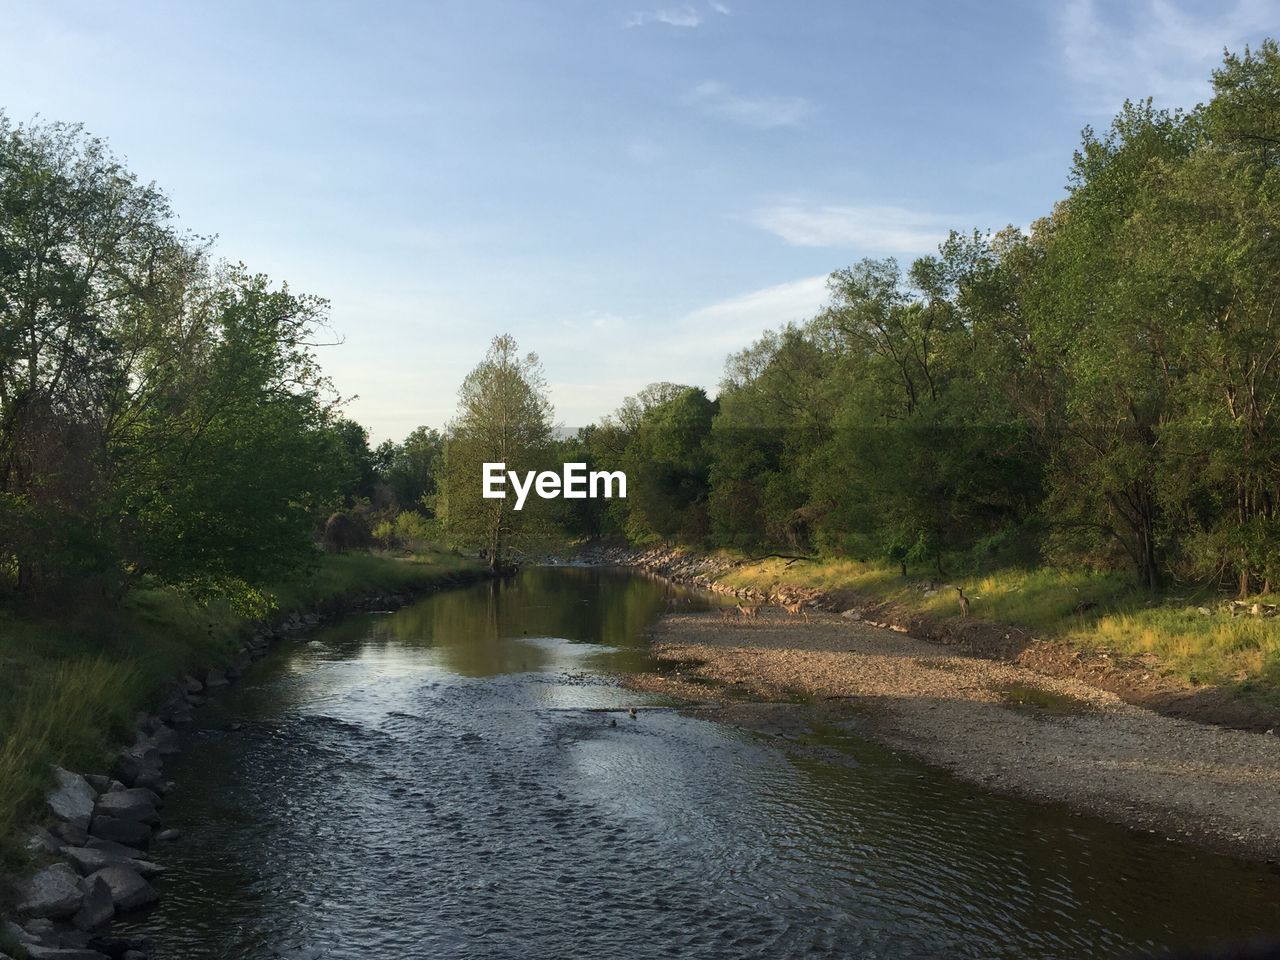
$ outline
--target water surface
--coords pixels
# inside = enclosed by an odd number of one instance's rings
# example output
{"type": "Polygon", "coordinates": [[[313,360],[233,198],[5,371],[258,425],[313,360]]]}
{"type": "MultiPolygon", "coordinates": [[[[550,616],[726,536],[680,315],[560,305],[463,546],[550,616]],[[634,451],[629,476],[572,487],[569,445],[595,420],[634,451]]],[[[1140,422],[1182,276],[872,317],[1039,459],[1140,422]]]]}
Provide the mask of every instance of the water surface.
{"type": "Polygon", "coordinates": [[[153,938],[161,958],[355,958],[1122,957],[1161,947],[1280,932],[1280,879],[1267,867],[1238,863],[1048,807],[992,796],[845,733],[817,730],[811,739],[839,749],[847,762],[685,715],[617,687],[614,675],[650,666],[645,631],[668,604],[713,602],[638,573],[590,568],[538,568],[510,580],[436,593],[398,612],[354,617],[278,648],[206,712],[171,771],[181,787],[168,804],[168,822],[183,829],[183,841],[155,852],[170,868],[159,907],[131,927],[153,938]]]}

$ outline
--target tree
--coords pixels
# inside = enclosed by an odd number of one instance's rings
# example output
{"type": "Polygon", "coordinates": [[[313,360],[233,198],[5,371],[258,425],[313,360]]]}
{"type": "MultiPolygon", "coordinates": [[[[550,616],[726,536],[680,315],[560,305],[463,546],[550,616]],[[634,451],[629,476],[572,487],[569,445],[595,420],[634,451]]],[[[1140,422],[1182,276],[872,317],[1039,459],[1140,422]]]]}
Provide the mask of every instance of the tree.
{"type": "Polygon", "coordinates": [[[167,200],[154,185],[140,185],[101,141],[68,124],[13,126],[0,114],[0,568],[26,600],[55,600],[69,589],[116,597],[143,575],[200,592],[226,589],[243,596],[245,587],[297,569],[310,555],[314,518],[336,489],[331,393],[313,358],[314,332],[324,319],[324,301],[291,293],[237,267],[212,268],[203,242],[176,232],[167,200]]]}
{"type": "Polygon", "coordinates": [[[312,532],[316,519],[338,503],[350,478],[350,450],[342,439],[345,428],[325,399],[328,389],[307,348],[326,307],[323,301],[272,288],[266,277],[229,268],[193,309],[208,337],[172,376],[166,398],[133,415],[111,446],[116,497],[128,531],[126,559],[134,575],[145,573],[200,593],[241,592],[289,575],[313,559],[312,532]]]}
{"type": "Polygon", "coordinates": [[[483,463],[505,463],[506,470],[527,471],[548,467],[552,432],[552,409],[541,365],[534,352],[520,357],[516,341],[507,334],[493,339],[485,359],[466,377],[460,389],[457,416],[448,428],[445,444],[441,514],[448,537],[455,542],[479,547],[493,570],[505,569],[513,558],[538,537],[547,535],[546,515],[539,498],[530,497],[521,511],[515,511],[512,497],[486,499],[482,495],[483,463]]]}
{"type": "Polygon", "coordinates": [[[710,460],[707,444],[716,407],[701,388],[686,387],[666,392],[666,399],[646,406],[638,421],[624,456],[625,471],[629,479],[627,533],[635,540],[654,534],[667,541],[703,542],[709,533],[709,518],[707,512],[710,460]]]}
{"type": "Polygon", "coordinates": [[[439,431],[425,426],[417,427],[400,445],[388,443],[379,447],[380,454],[386,462],[380,466],[381,478],[390,488],[401,508],[422,511],[429,516],[434,514],[438,483],[443,463],[444,437],[439,431]]]}

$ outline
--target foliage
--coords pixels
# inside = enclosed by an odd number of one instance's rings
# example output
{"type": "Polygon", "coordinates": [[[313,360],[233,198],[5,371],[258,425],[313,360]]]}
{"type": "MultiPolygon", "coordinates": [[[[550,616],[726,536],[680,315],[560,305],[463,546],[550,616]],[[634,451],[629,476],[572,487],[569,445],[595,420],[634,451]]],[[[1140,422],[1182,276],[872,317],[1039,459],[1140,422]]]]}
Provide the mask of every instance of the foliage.
{"type": "Polygon", "coordinates": [[[531,496],[521,511],[515,511],[512,497],[486,498],[482,496],[483,463],[504,463],[507,471],[537,471],[550,467],[552,410],[540,362],[535,354],[520,355],[516,341],[508,335],[495,337],[484,360],[466,377],[460,389],[458,413],[447,432],[444,451],[443,485],[437,505],[446,535],[451,543],[478,547],[493,569],[500,569],[548,533],[548,517],[541,498],[531,496]]]}
{"type": "Polygon", "coordinates": [[[1068,195],[1031,229],[952,235],[937,252],[902,269],[892,260],[865,260],[831,274],[829,306],[809,321],[771,332],[729,360],[716,404],[671,384],[653,385],[579,440],[594,461],[634,471],[632,500],[582,530],[748,550],[825,553],[934,569],[1006,558],[1129,572],[1146,591],[1181,582],[1231,585],[1240,596],[1273,590],[1280,572],[1280,150],[1280,48],[1269,40],[1257,50],[1228,55],[1213,78],[1214,98],[1190,113],[1156,110],[1149,101],[1127,104],[1104,133],[1086,130],[1071,167],[1068,195]]]}
{"type": "MultiPolygon", "coordinates": [[[[50,763],[106,773],[111,746],[128,736],[138,710],[151,706],[160,687],[176,676],[224,661],[249,625],[226,601],[199,602],[176,590],[145,582],[116,605],[97,605],[61,611],[54,617],[0,613],[0,860],[17,854],[6,845],[49,787],[50,763]]],[[[375,591],[404,591],[475,577],[481,570],[476,564],[448,553],[427,552],[406,560],[359,554],[324,556],[313,570],[299,571],[270,586],[271,610],[289,611],[316,608],[375,591]]]]}
{"type": "Polygon", "coordinates": [[[101,141],[65,124],[13,126],[0,114],[0,566],[4,584],[21,603],[48,605],[120,595],[145,575],[197,595],[232,594],[251,602],[259,585],[311,561],[313,520],[343,492],[343,460],[328,386],[311,353],[327,305],[234,266],[211,266],[204,242],[177,232],[167,200],[155,186],[139,184],[101,141]]]}

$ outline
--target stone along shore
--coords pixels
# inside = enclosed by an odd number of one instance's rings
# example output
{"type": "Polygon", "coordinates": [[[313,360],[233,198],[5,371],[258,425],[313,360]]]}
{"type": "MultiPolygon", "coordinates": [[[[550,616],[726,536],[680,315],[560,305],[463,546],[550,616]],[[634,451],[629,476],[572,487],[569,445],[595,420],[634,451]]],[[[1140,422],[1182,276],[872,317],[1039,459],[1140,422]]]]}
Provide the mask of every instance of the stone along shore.
{"type": "MultiPolygon", "coordinates": [[[[111,935],[110,924],[116,917],[146,908],[163,894],[152,882],[164,874],[163,847],[181,840],[178,831],[163,827],[165,799],[178,785],[165,777],[165,763],[182,750],[178,727],[193,721],[194,711],[242,675],[253,662],[265,656],[273,642],[293,637],[349,610],[395,608],[414,600],[412,592],[370,596],[329,610],[324,614],[292,614],[273,625],[260,624],[225,665],[178,678],[168,685],[155,712],[138,715],[133,741],[119,750],[109,772],[81,773],[55,768],[56,787],[46,795],[47,819],[30,829],[26,846],[38,867],[33,875],[10,881],[17,891],[16,916],[3,922],[3,930],[34,960],[146,960],[151,949],[146,941],[111,935]]],[[[0,960],[12,960],[1,951],[0,960]]]]}

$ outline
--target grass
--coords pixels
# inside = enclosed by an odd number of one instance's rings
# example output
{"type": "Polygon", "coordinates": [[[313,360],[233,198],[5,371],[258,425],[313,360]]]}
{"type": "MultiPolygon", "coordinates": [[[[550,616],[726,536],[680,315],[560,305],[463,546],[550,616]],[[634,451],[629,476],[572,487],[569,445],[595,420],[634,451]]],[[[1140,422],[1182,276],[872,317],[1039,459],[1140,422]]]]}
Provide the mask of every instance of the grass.
{"type": "Polygon", "coordinates": [[[950,585],[960,585],[971,599],[971,617],[1020,627],[1041,638],[1065,641],[1084,648],[1144,659],[1154,669],[1198,685],[1235,685],[1244,693],[1280,698],[1280,618],[1231,617],[1221,611],[1220,596],[1205,590],[1158,595],[1139,590],[1123,574],[1080,570],[1007,568],[968,576],[956,574],[926,590],[921,579],[903,579],[896,568],[850,560],[827,560],[787,564],[783,560],[767,560],[735,569],[723,578],[730,585],[767,590],[779,582],[831,591],[847,589],[861,596],[889,600],[911,611],[941,619],[959,616],[958,597],[950,585]],[[1198,612],[1201,605],[1213,611],[1208,617],[1198,612]]]}
{"type": "MultiPolygon", "coordinates": [[[[15,840],[20,825],[36,816],[44,792],[51,782],[51,764],[92,772],[107,770],[112,749],[129,736],[137,712],[151,706],[158,690],[171,679],[202,666],[214,665],[229,657],[250,626],[225,603],[196,604],[169,590],[145,587],[132,592],[118,609],[75,609],[55,619],[28,619],[0,613],[0,857],[12,865],[21,856],[15,840]]],[[[399,591],[442,584],[477,574],[476,563],[447,553],[434,552],[408,557],[366,554],[329,555],[309,574],[273,590],[280,610],[302,610],[379,590],[399,591]]]]}

